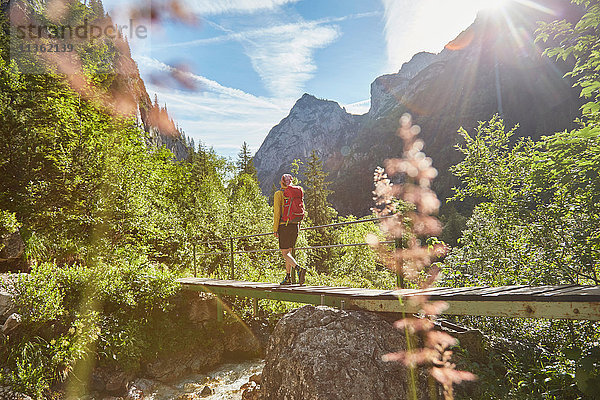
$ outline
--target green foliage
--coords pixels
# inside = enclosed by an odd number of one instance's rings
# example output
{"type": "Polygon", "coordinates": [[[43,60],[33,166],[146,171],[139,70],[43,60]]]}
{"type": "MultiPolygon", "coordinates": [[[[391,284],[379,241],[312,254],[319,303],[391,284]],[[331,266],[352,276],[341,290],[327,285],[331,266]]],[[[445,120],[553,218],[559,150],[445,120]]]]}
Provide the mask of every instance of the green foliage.
{"type": "MultiPolygon", "coordinates": [[[[495,117],[488,123],[482,123],[473,137],[462,132],[466,144],[461,149],[466,158],[453,169],[466,182],[457,192],[457,198],[473,197],[479,200],[458,244],[446,259],[444,284],[457,286],[526,284],[535,285],[570,283],[598,284],[600,261],[598,230],[600,214],[598,208],[600,162],[598,130],[591,125],[569,132],[559,132],[534,143],[528,140],[521,140],[512,146],[501,120],[495,117]]],[[[554,356],[562,350],[559,345],[589,348],[598,338],[598,324],[589,322],[502,320],[487,321],[481,318],[462,318],[463,322],[497,336],[540,344],[548,353],[544,355],[535,354],[528,358],[516,353],[503,353],[505,388],[503,394],[495,393],[491,398],[517,398],[562,399],[579,398],[581,393],[597,392],[597,373],[580,368],[580,362],[554,356]]]]}
{"type": "Polygon", "coordinates": [[[68,268],[61,268],[48,262],[34,267],[31,274],[21,276],[10,290],[14,293],[17,310],[23,317],[20,329],[7,337],[0,353],[0,364],[9,371],[0,376],[2,382],[41,399],[53,384],[72,378],[76,364],[90,357],[98,363],[135,371],[168,345],[162,342],[161,332],[166,331],[161,327],[170,325],[168,311],[174,307],[175,297],[179,289],[172,273],[146,264],[101,265],[91,268],[76,265],[68,268]]]}
{"type": "Polygon", "coordinates": [[[291,164],[290,168],[290,172],[293,176],[292,184],[295,185],[300,185],[301,181],[299,180],[298,176],[302,167],[303,163],[300,159],[294,159],[291,164]]]}
{"type": "Polygon", "coordinates": [[[16,218],[15,214],[4,210],[0,210],[0,236],[17,232],[21,225],[19,223],[16,218]]]}
{"type": "Polygon", "coordinates": [[[600,2],[596,0],[573,0],[573,3],[583,5],[585,13],[579,21],[574,25],[563,20],[541,25],[537,32],[536,41],[559,43],[555,47],[551,47],[545,50],[545,54],[551,57],[566,60],[570,58],[575,61],[575,67],[565,75],[576,79],[576,84],[582,88],[580,97],[591,100],[582,106],[582,115],[585,121],[600,123],[600,40],[600,2]]]}
{"type": "Polygon", "coordinates": [[[565,358],[575,363],[575,370],[574,379],[578,389],[587,396],[593,397],[597,395],[600,388],[600,344],[597,342],[592,344],[586,344],[585,350],[579,347],[573,347],[567,348],[563,351],[565,358]]]}
{"type": "Polygon", "coordinates": [[[515,129],[507,133],[501,120],[497,116],[487,123],[481,123],[473,138],[463,130],[459,132],[466,142],[460,149],[466,158],[452,169],[464,182],[464,186],[457,189],[456,200],[469,196],[482,201],[475,209],[461,240],[461,247],[455,248],[447,259],[450,280],[457,284],[521,284],[598,283],[600,268],[599,201],[600,183],[597,177],[600,172],[600,139],[596,128],[586,127],[570,132],[563,132],[543,138],[538,144],[524,138],[511,147],[509,139],[515,129]]]}
{"type": "Polygon", "coordinates": [[[247,174],[253,177],[256,177],[257,172],[254,166],[253,162],[253,158],[251,155],[250,150],[246,142],[244,142],[238,154],[238,159],[236,163],[236,166],[239,174],[247,174]]]}
{"type": "MultiPolygon", "coordinates": [[[[583,108],[580,128],[569,132],[560,132],[544,137],[537,142],[525,139],[512,143],[510,139],[515,129],[507,132],[501,119],[495,116],[488,122],[481,122],[473,136],[461,129],[465,145],[459,148],[466,158],[452,170],[464,183],[456,192],[455,200],[474,199],[478,202],[457,245],[445,260],[445,284],[458,285],[560,284],[564,283],[599,284],[600,276],[600,140],[599,51],[600,2],[594,0],[575,0],[585,8],[585,14],[575,26],[563,21],[542,25],[538,32],[538,41],[558,44],[545,51],[548,56],[575,60],[574,70],[568,74],[582,89],[581,96],[590,100],[583,108]]],[[[460,321],[511,341],[511,346],[500,353],[501,369],[493,371],[482,368],[478,371],[486,382],[493,382],[497,390],[487,390],[480,398],[580,399],[596,398],[600,384],[599,374],[598,323],[583,321],[542,321],[461,317],[460,321]],[[537,351],[532,353],[511,350],[520,340],[536,344],[537,351]]]]}
{"type": "Polygon", "coordinates": [[[459,238],[463,235],[461,234],[466,227],[467,217],[461,214],[452,206],[446,206],[440,218],[443,225],[443,230],[440,239],[445,243],[453,247],[457,246],[459,238]]]}
{"type": "Polygon", "coordinates": [[[306,195],[305,204],[307,213],[310,218],[312,223],[317,226],[331,223],[337,213],[333,208],[327,198],[333,192],[328,188],[330,183],[326,180],[328,175],[323,170],[322,162],[315,151],[313,150],[305,164],[303,170],[304,180],[306,187],[306,195]]]}
{"type": "MultiPolygon", "coordinates": [[[[328,174],[323,171],[322,163],[314,149],[304,165],[303,173],[306,187],[305,198],[306,223],[310,226],[320,226],[330,224],[337,213],[326,198],[333,192],[328,189],[329,184],[326,180],[328,174]]],[[[329,272],[332,268],[332,249],[318,249],[310,251],[308,262],[315,269],[320,272],[329,272]]],[[[306,232],[309,246],[321,246],[334,244],[335,238],[330,228],[319,228],[306,232]]]]}
{"type": "MultiPolygon", "coordinates": [[[[21,225],[17,220],[15,214],[8,211],[2,210],[0,208],[0,239],[4,236],[12,234],[18,231],[21,225]]],[[[4,248],[5,244],[0,242],[0,252],[4,248]]]]}

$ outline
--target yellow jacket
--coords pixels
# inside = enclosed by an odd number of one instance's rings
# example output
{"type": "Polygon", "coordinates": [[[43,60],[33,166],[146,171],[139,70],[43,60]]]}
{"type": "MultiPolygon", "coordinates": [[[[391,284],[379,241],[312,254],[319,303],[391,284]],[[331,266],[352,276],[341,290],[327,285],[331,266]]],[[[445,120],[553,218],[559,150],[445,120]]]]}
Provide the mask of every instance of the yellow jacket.
{"type": "Polygon", "coordinates": [[[281,190],[277,190],[274,195],[274,202],[273,206],[274,210],[274,217],[273,232],[278,232],[281,216],[283,212],[284,199],[283,192],[284,187],[282,185],[281,190]]]}

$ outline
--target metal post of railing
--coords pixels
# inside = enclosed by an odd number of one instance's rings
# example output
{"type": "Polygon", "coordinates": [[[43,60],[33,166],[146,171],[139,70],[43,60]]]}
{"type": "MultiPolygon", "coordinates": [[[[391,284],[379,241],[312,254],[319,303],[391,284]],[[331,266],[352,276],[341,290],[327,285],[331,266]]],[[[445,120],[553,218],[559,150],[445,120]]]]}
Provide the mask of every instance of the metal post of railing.
{"type": "Polygon", "coordinates": [[[222,298],[218,295],[216,296],[217,320],[218,322],[222,322],[223,320],[224,309],[223,307],[222,298]]]}
{"type": "Polygon", "coordinates": [[[197,273],[196,256],[196,245],[194,241],[193,243],[193,261],[194,277],[197,277],[197,273]]]}
{"type": "Polygon", "coordinates": [[[236,279],[234,277],[234,246],[233,237],[231,237],[230,240],[230,279],[232,280],[236,279]]]}
{"type": "MultiPolygon", "coordinates": [[[[200,245],[204,246],[216,243],[221,243],[229,241],[229,250],[215,251],[199,254],[202,256],[216,255],[223,256],[229,253],[230,257],[230,271],[229,276],[231,280],[235,280],[235,271],[234,260],[235,254],[244,254],[268,252],[279,252],[279,249],[243,250],[235,251],[234,246],[234,240],[247,238],[267,236],[273,234],[269,232],[249,235],[233,236],[228,238],[211,240],[199,242],[194,241],[193,245],[194,259],[194,275],[196,276],[197,272],[196,257],[197,255],[195,249],[196,245],[200,245]]],[[[303,227],[299,230],[305,230],[318,229],[328,227],[336,227],[354,224],[376,221],[394,217],[392,214],[388,216],[334,223],[325,225],[309,227],[303,227]]],[[[295,247],[293,251],[302,250],[311,250],[335,248],[339,248],[351,246],[368,246],[368,243],[352,243],[350,244],[324,245],[320,246],[300,247],[295,247]]],[[[404,281],[401,268],[397,268],[398,275],[397,280],[398,287],[404,287],[404,281]]],[[[402,242],[384,241],[380,244],[393,244],[400,243],[400,247],[402,242]]],[[[219,268],[220,273],[226,273],[223,269],[219,268]]],[[[198,239],[195,236],[194,240],[198,239]]]]}
{"type": "Polygon", "coordinates": [[[252,300],[253,308],[253,315],[254,317],[258,317],[258,300],[257,298],[253,298],[252,300]]]}
{"type": "MultiPolygon", "coordinates": [[[[404,289],[405,287],[404,276],[403,266],[396,260],[395,254],[393,258],[394,260],[394,271],[396,274],[396,286],[399,288],[404,289]]],[[[394,254],[397,248],[402,248],[402,239],[397,237],[394,241],[393,246],[394,254]]]]}

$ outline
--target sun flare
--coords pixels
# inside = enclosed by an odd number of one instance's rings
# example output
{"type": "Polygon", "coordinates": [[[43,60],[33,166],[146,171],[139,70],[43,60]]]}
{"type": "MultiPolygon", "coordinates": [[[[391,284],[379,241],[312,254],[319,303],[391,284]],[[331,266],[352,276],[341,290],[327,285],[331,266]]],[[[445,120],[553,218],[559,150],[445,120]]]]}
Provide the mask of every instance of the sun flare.
{"type": "Polygon", "coordinates": [[[510,1],[511,0],[485,0],[480,3],[482,3],[480,7],[482,9],[494,10],[498,10],[505,7],[510,1]]]}

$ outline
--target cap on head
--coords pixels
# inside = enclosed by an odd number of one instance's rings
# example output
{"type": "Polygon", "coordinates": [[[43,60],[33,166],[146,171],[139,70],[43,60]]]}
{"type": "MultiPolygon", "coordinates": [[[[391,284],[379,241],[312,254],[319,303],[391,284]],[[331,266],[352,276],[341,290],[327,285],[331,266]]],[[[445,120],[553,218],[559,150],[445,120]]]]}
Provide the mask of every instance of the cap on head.
{"type": "Polygon", "coordinates": [[[283,174],[281,178],[281,183],[286,186],[289,186],[292,182],[292,176],[289,174],[283,174]]]}

